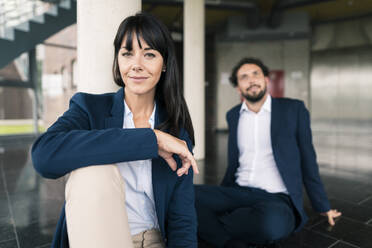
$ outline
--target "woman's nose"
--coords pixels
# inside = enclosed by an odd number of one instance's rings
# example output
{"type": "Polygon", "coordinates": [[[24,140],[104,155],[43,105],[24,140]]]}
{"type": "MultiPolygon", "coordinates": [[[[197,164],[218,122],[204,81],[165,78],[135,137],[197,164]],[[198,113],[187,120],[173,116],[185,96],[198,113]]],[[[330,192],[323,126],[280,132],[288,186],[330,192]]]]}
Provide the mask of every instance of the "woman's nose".
{"type": "Polygon", "coordinates": [[[132,67],[132,70],[138,72],[138,71],[142,71],[143,70],[142,66],[138,64],[134,64],[132,67]]]}
{"type": "Polygon", "coordinates": [[[134,57],[134,58],[132,66],[132,70],[135,71],[139,71],[143,70],[143,66],[142,64],[141,57],[137,55],[135,56],[134,57]]]}

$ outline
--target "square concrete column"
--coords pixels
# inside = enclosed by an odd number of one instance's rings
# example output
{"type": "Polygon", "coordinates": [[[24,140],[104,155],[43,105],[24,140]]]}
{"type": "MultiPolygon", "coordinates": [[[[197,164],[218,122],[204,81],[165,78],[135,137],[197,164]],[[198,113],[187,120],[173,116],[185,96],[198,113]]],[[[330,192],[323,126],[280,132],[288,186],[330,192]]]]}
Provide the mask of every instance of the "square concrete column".
{"type": "Polygon", "coordinates": [[[196,159],[205,159],[205,54],[205,44],[204,40],[205,34],[205,5],[204,0],[185,0],[184,3],[184,94],[191,116],[195,132],[195,144],[194,154],[196,159]]]}
{"type": "Polygon", "coordinates": [[[141,1],[137,0],[111,0],[97,1],[79,0],[77,3],[77,32],[78,44],[77,49],[78,57],[77,61],[78,65],[78,90],[91,93],[103,93],[116,91],[118,88],[113,80],[112,72],[112,68],[114,48],[113,43],[115,35],[119,25],[124,18],[141,10],[141,1]]]}

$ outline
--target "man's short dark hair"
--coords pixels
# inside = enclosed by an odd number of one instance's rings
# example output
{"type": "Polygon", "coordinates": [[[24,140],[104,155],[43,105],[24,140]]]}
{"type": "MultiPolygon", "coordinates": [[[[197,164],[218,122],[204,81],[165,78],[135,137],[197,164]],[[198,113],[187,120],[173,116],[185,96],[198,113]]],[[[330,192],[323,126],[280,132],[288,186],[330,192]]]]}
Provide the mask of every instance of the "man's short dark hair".
{"type": "Polygon", "coordinates": [[[262,72],[263,72],[264,76],[268,77],[269,73],[269,68],[259,59],[251,57],[247,58],[248,57],[241,59],[235,66],[232,71],[231,75],[229,79],[232,85],[235,87],[238,85],[237,76],[237,71],[245,64],[254,64],[261,68],[262,72]]]}

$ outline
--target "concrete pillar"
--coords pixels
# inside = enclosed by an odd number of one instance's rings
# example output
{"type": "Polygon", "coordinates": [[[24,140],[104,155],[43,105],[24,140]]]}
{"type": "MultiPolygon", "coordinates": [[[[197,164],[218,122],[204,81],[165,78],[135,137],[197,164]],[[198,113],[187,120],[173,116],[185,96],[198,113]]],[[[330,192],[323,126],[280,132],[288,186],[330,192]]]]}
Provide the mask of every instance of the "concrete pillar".
{"type": "Polygon", "coordinates": [[[34,96],[33,107],[33,122],[34,132],[35,134],[39,134],[38,120],[39,120],[38,111],[39,107],[38,90],[38,81],[37,83],[38,77],[37,61],[36,56],[36,48],[32,48],[28,53],[29,67],[29,82],[31,83],[34,96]]]}
{"type": "Polygon", "coordinates": [[[194,150],[195,158],[198,159],[205,159],[205,64],[205,44],[204,40],[205,34],[205,5],[204,0],[186,0],[184,3],[184,94],[190,113],[194,127],[195,133],[195,141],[196,145],[194,150]]]}
{"type": "Polygon", "coordinates": [[[127,16],[132,15],[141,10],[141,1],[137,0],[115,0],[95,1],[79,0],[77,3],[77,49],[78,57],[77,61],[78,65],[78,91],[93,93],[99,93],[112,92],[118,89],[113,80],[112,74],[113,52],[114,52],[113,41],[118,27],[122,20],[127,16]]]}

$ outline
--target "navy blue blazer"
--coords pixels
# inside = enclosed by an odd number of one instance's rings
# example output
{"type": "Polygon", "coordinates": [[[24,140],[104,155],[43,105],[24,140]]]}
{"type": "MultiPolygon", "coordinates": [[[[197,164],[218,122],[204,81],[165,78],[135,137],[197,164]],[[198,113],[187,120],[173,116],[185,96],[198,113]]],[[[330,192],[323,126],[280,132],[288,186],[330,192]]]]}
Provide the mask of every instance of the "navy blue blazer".
{"type": "MultiPolygon", "coordinates": [[[[197,224],[194,203],[193,175],[191,167],[188,175],[178,176],[158,154],[157,138],[151,128],[123,129],[124,100],[124,90],[120,89],[117,93],[110,93],[98,95],[78,93],[72,97],[69,108],[47,131],[36,140],[32,148],[32,158],[35,169],[44,177],[53,179],[58,178],[76,169],[86,166],[148,159],[152,159],[152,178],[156,212],[161,233],[167,247],[197,247],[197,224]]],[[[69,247],[65,214],[63,207],[54,238],[52,247],[69,247]]],[[[166,117],[164,108],[157,103],[155,118],[155,127],[161,123],[166,117]]],[[[191,152],[192,146],[191,141],[186,131],[182,129],[178,138],[186,141],[191,152]]],[[[175,156],[178,166],[181,166],[179,158],[175,156]]]]}
{"type": "MultiPolygon", "coordinates": [[[[303,207],[303,185],[304,185],[314,210],[318,212],[327,212],[330,208],[329,202],[320,178],[318,166],[316,160],[316,154],[312,142],[309,113],[302,101],[284,98],[272,98],[271,125],[271,139],[274,158],[280,174],[289,193],[290,198],[294,206],[298,213],[300,220],[297,224],[296,231],[300,230],[307,221],[307,217],[303,207]]],[[[236,178],[235,174],[239,164],[239,152],[237,142],[237,129],[240,113],[241,103],[230,110],[226,116],[229,128],[228,151],[228,167],[222,183],[223,186],[234,186],[236,178]]]]}

